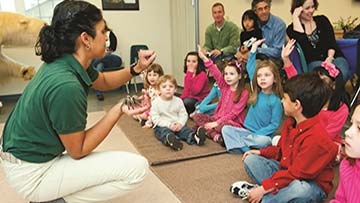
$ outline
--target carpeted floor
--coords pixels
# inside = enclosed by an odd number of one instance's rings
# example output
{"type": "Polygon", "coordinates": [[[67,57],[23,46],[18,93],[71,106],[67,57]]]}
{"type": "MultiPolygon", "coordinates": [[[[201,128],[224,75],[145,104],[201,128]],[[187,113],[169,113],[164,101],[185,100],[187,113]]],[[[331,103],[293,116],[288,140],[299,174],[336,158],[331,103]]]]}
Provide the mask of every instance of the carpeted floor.
{"type": "MultiPolygon", "coordinates": [[[[141,128],[139,123],[133,119],[127,116],[123,116],[118,122],[118,125],[126,135],[130,141],[134,144],[135,148],[144,156],[148,159],[149,163],[154,166],[178,161],[182,161],[192,159],[214,155],[226,153],[225,148],[214,142],[210,140],[206,141],[205,145],[201,146],[193,145],[189,145],[184,142],[184,148],[180,151],[175,151],[168,147],[164,145],[155,137],[153,128],[148,129],[141,128]]],[[[189,126],[191,127],[191,123],[189,126]]]]}

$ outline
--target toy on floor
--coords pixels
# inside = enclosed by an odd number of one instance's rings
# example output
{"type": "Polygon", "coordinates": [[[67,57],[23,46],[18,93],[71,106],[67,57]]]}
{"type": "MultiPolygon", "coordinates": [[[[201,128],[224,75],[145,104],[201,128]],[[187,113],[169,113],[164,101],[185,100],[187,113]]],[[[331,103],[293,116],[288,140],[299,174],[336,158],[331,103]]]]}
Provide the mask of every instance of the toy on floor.
{"type": "Polygon", "coordinates": [[[256,188],[257,186],[257,185],[249,183],[246,181],[238,181],[234,183],[233,183],[230,188],[230,192],[238,196],[244,200],[247,199],[249,194],[251,190],[256,188]]]}

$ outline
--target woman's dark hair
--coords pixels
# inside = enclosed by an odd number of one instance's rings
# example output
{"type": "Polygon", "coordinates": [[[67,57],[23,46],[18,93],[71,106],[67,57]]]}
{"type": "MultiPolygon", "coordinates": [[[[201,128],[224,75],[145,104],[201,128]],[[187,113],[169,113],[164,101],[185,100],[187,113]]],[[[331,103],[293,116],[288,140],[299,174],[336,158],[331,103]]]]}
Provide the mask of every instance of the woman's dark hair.
{"type": "Polygon", "coordinates": [[[76,40],[81,33],[85,32],[94,38],[96,37],[95,25],[103,19],[101,11],[95,6],[87,2],[78,0],[64,0],[55,7],[51,23],[51,25],[45,25],[41,30],[39,34],[39,38],[36,44],[35,49],[36,55],[41,55],[41,59],[46,63],[50,63],[61,56],[66,53],[71,54],[76,51],[76,40]]]}
{"type": "Polygon", "coordinates": [[[200,73],[202,72],[200,71],[205,71],[205,69],[204,64],[202,60],[200,60],[200,58],[198,54],[198,52],[194,51],[190,51],[192,52],[188,52],[184,60],[184,70],[183,70],[186,75],[187,69],[187,60],[188,56],[193,55],[191,56],[196,56],[198,61],[198,65],[196,69],[196,73],[195,73],[196,75],[200,73]]]}
{"type": "MultiPolygon", "coordinates": [[[[302,6],[305,2],[307,0],[292,0],[291,6],[291,10],[290,11],[292,15],[294,11],[297,7],[298,7],[302,6]]],[[[316,11],[319,5],[318,0],[313,0],[314,5],[315,9],[316,11]]]]}
{"type": "Polygon", "coordinates": [[[349,97],[345,89],[345,82],[342,75],[341,71],[338,69],[339,70],[339,74],[334,78],[335,77],[330,76],[329,72],[323,67],[321,66],[319,66],[314,69],[320,76],[323,75],[328,77],[331,81],[334,84],[335,88],[329,102],[328,110],[330,110],[335,111],[339,109],[341,105],[341,103],[345,103],[350,109],[349,101],[349,97]]]}
{"type": "Polygon", "coordinates": [[[258,18],[255,12],[253,11],[255,10],[250,9],[248,10],[247,10],[243,13],[241,22],[242,24],[243,31],[244,29],[245,31],[244,22],[245,19],[249,19],[253,20],[254,24],[254,28],[255,30],[259,30],[260,29],[257,22],[258,20],[258,18]]]}

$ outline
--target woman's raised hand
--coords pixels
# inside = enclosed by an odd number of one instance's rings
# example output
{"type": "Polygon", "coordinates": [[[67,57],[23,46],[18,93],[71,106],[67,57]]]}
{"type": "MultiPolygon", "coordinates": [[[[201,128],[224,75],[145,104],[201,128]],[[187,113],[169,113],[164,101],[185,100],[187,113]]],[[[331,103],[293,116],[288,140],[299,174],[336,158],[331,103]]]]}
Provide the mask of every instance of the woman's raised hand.
{"type": "Polygon", "coordinates": [[[138,59],[139,57],[138,64],[141,70],[142,71],[148,68],[148,66],[152,64],[156,57],[156,55],[155,51],[151,50],[140,50],[138,53],[138,59]]]}
{"type": "Polygon", "coordinates": [[[209,60],[205,55],[200,45],[198,45],[198,52],[199,56],[203,61],[204,62],[208,61],[209,60]]]}
{"type": "Polygon", "coordinates": [[[295,17],[299,18],[299,15],[300,17],[302,10],[303,12],[303,7],[301,6],[296,8],[295,8],[293,12],[293,17],[295,17]]]}

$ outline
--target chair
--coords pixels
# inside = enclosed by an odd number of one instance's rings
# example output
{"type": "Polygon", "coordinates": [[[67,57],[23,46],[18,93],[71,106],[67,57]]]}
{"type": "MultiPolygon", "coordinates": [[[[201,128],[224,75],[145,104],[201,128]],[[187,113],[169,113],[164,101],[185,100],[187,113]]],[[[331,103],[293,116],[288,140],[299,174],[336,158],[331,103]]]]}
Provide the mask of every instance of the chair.
{"type": "Polygon", "coordinates": [[[360,71],[360,39],[336,39],[337,43],[339,47],[343,53],[349,64],[350,68],[350,75],[353,76],[356,74],[358,78],[355,84],[352,83],[352,87],[357,90],[356,91],[352,99],[351,100],[350,107],[352,107],[357,99],[358,96],[360,91],[360,85],[359,81],[360,71]]]}
{"type": "MultiPolygon", "coordinates": [[[[148,46],[147,45],[139,44],[135,44],[137,45],[132,45],[130,48],[130,64],[133,65],[137,63],[138,61],[138,51],[141,50],[148,50],[148,46]]],[[[136,76],[132,79],[133,81],[136,94],[137,92],[137,84],[136,80],[137,76],[136,76]]]]}
{"type": "MultiPolygon", "coordinates": [[[[350,78],[352,78],[356,74],[359,79],[360,73],[360,40],[358,39],[336,39],[336,41],[339,47],[343,53],[349,64],[350,68],[349,73],[350,71],[350,78]]],[[[292,53],[291,52],[290,58],[298,72],[298,73],[307,72],[308,72],[308,68],[306,60],[302,50],[299,44],[297,43],[296,42],[296,47],[292,53]]],[[[354,90],[356,89],[354,96],[351,100],[350,107],[352,107],[356,100],[360,92],[360,84],[358,79],[356,83],[356,85],[352,84],[354,90]]]]}

